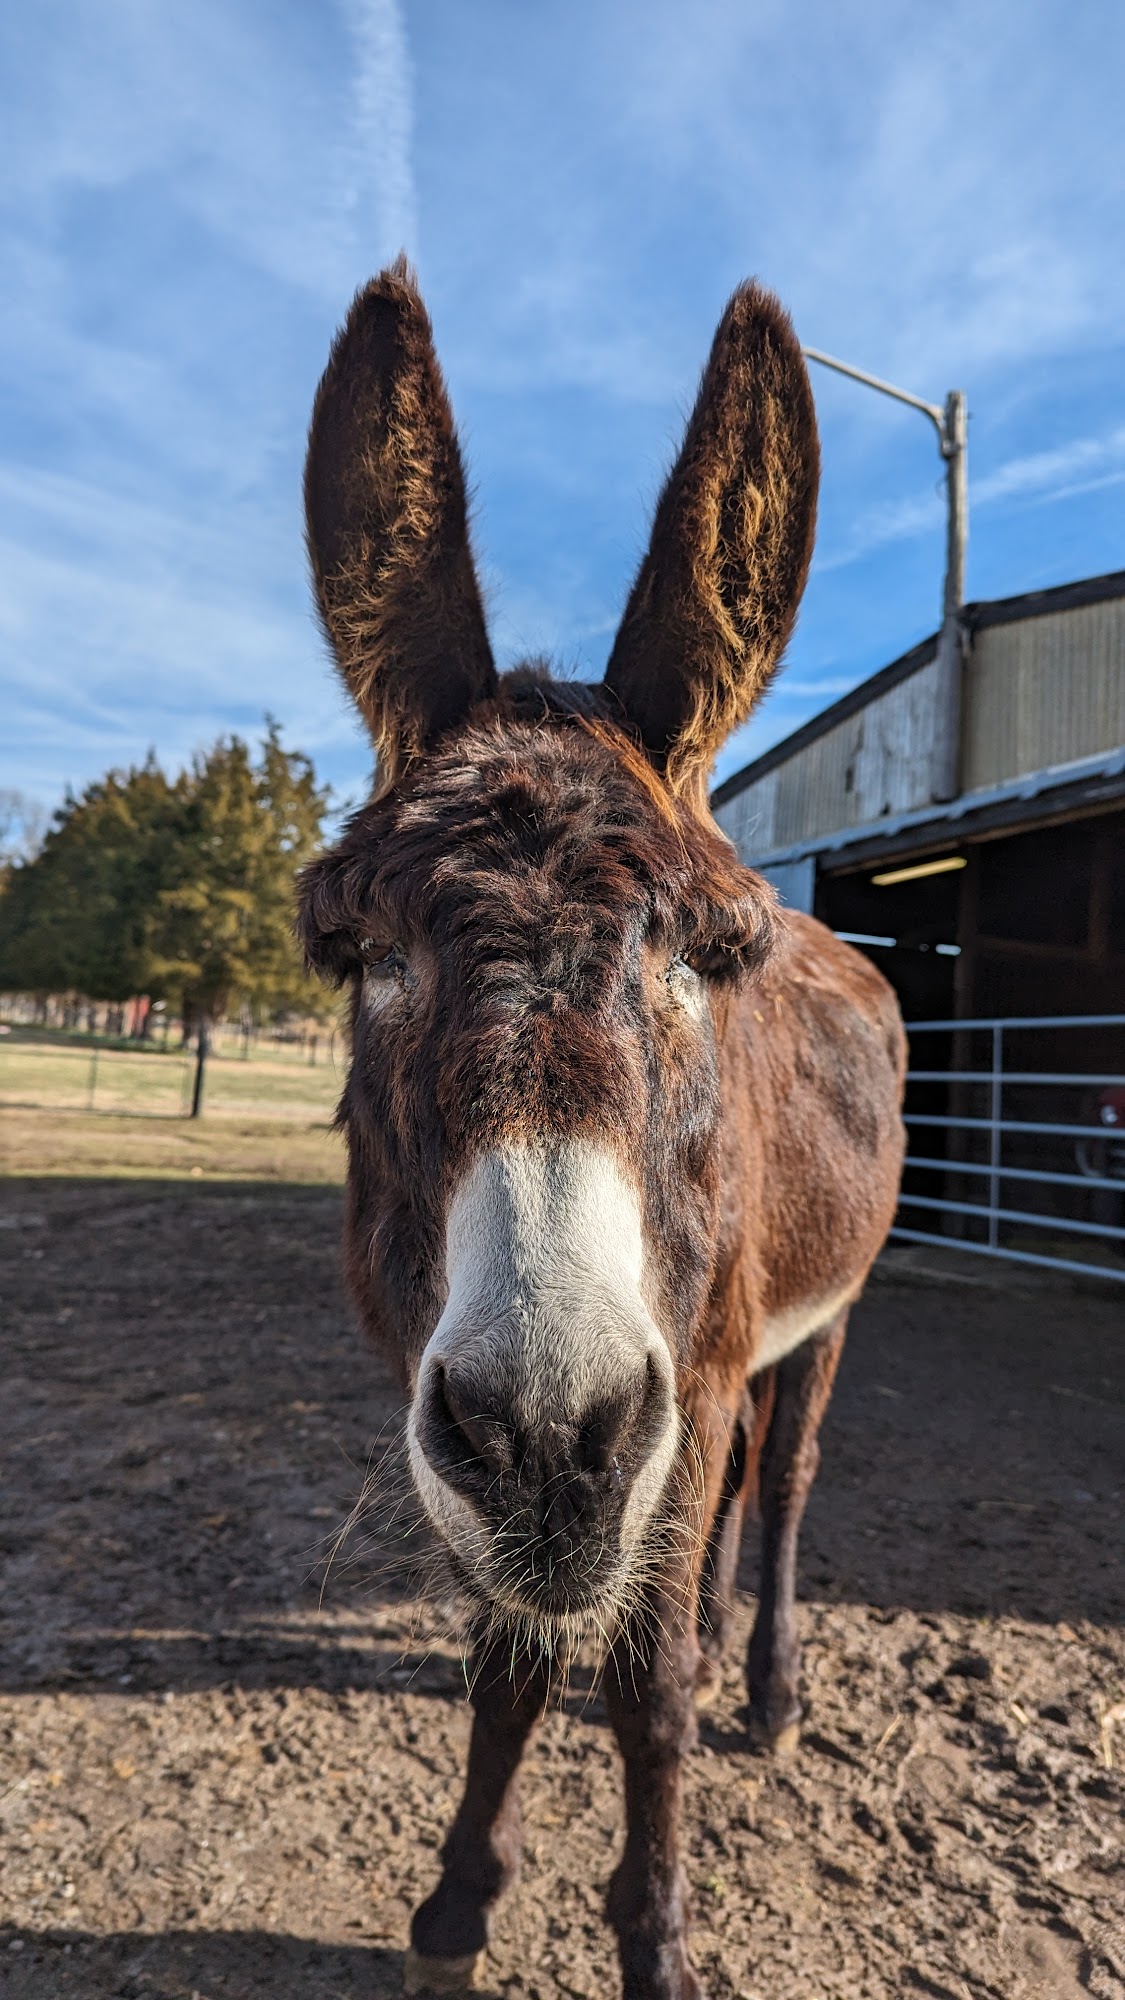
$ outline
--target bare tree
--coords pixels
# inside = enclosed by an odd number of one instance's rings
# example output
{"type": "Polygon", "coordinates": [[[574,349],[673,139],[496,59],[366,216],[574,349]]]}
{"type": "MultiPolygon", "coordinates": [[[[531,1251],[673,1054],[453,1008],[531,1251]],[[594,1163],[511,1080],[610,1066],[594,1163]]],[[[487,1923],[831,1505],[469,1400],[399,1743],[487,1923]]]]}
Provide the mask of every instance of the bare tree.
{"type": "Polygon", "coordinates": [[[42,802],[17,788],[0,786],[0,867],[34,859],[41,847],[47,829],[49,814],[42,802]]]}

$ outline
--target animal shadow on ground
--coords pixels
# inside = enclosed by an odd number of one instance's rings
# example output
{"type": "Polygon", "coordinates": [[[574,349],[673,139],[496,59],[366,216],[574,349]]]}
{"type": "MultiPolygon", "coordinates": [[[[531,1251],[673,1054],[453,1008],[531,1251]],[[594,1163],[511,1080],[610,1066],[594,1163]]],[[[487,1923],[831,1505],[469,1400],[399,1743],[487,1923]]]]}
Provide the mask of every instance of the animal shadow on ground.
{"type": "Polygon", "coordinates": [[[402,1994],[402,1952],[378,1947],[329,1946],[284,1934],[259,1931],[173,1930],[158,1936],[124,1932],[101,1936],[58,1930],[32,1935],[0,1928],[0,1989],[7,2000],[190,2000],[193,1995],[215,2000],[228,1994],[232,2000],[347,2000],[377,2000],[402,1994]]]}
{"type": "MultiPolygon", "coordinates": [[[[354,1335],[338,1282],[339,1196],[314,1189],[37,1180],[6,1183],[0,1203],[0,1277],[7,1300],[0,1371],[0,1904],[0,2000],[386,2000],[399,1994],[411,1911],[431,1887],[463,1772],[468,1719],[457,1653],[416,1631],[393,1481],[378,1480],[352,1569],[341,1558],[319,1603],[324,1553],[356,1497],[374,1438],[395,1435],[401,1397],[354,1335]]],[[[1108,1712],[1120,1697],[1125,1426],[1118,1301],[1076,1293],[879,1281],[855,1310],[802,1542],[801,1585],[808,1718],[799,1757],[776,1767],[746,1742],[739,1665],[754,1607],[737,1605],[737,1645],[688,1767],[689,1862],[700,1969],[713,2000],[762,1991],[786,2000],[1003,1992],[1006,2000],[1111,2000],[1125,1972],[1114,1872],[1122,1798],[1119,1766],[1107,1768],[1108,1712]]],[[[519,2000],[613,1993],[612,1942],[600,1909],[621,1840],[619,1768],[600,1704],[546,1719],[528,1755],[523,1885],[500,1905],[488,1977],[519,2000]]],[[[756,1582],[752,1533],[740,1581],[756,1582]]]]}
{"type": "MultiPolygon", "coordinates": [[[[5,1601],[0,1637],[0,1685],[12,1690],[182,1691],[236,1683],[244,1688],[398,1686],[445,1700],[461,1682],[455,1659],[425,1661],[424,1635],[413,1635],[409,1602],[417,1588],[413,1506],[396,1442],[401,1424],[401,1394],[353,1333],[337,1277],[338,1197],[333,1191],[54,1180],[7,1183],[6,1206],[19,1225],[0,1232],[11,1307],[5,1352],[5,1601]],[[321,1593],[327,1554],[372,1462],[377,1466],[369,1508],[321,1593]]],[[[1118,1302],[1101,1296],[873,1282],[854,1316],[802,1541],[804,1597],[883,1608],[1115,1623],[1125,1619],[1121,1566],[1125,1399],[1120,1386],[1118,1302]]],[[[739,1582],[753,1589],[757,1557],[750,1533],[739,1582]]]]}

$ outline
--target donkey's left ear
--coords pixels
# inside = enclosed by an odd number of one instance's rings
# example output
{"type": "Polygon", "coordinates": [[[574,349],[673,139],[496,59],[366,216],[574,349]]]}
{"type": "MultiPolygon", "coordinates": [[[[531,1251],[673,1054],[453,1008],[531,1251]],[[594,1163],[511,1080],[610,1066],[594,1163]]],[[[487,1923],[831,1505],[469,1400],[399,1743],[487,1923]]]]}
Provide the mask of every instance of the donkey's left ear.
{"type": "Polygon", "coordinates": [[[746,719],[774,670],[793,627],[807,574],[814,537],[819,455],[814,405],[805,364],[791,322],[774,295],[750,282],[736,290],[720,323],[680,454],[658,503],[649,549],[633,587],[605,676],[606,685],[674,792],[704,795],[714,754],[730,731],[746,719]]]}
{"type": "Polygon", "coordinates": [[[430,323],[411,272],[402,258],[358,294],[335,344],[314,404],[305,474],[307,536],[321,618],[345,680],[376,745],[381,784],[390,784],[426,744],[497,686],[469,542],[464,473],[448,400],[433,345],[430,323]]]}

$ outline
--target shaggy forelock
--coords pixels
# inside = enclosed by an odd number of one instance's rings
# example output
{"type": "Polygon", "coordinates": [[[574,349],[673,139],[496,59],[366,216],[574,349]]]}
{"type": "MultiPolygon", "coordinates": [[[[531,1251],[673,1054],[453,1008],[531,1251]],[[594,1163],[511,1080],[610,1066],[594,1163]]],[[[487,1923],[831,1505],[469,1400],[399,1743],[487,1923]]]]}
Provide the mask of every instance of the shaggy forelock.
{"type": "Polygon", "coordinates": [[[548,988],[596,1012],[608,1004],[622,946],[657,937],[675,950],[708,952],[715,970],[739,971],[760,965],[771,947],[773,898],[763,882],[741,866],[727,841],[688,807],[673,802],[641,753],[612,724],[577,716],[545,725],[496,717],[458,733],[448,748],[425,759],[401,786],[355,816],[338,847],[306,871],[301,929],[312,963],[341,977],[354,967],[357,942],[367,933],[425,934],[435,946],[456,947],[486,981],[508,964],[535,965],[548,988]]]}

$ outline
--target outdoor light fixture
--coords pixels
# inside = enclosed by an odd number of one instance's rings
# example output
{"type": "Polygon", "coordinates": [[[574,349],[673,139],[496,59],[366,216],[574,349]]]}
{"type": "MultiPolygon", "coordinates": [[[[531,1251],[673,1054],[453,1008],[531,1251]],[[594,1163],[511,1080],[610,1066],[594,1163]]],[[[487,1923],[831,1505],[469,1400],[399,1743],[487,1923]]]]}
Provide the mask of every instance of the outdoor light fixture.
{"type": "Polygon", "coordinates": [[[968,864],[965,856],[948,856],[940,859],[874,875],[871,879],[874,886],[889,886],[912,880],[962,869],[968,864]]]}

